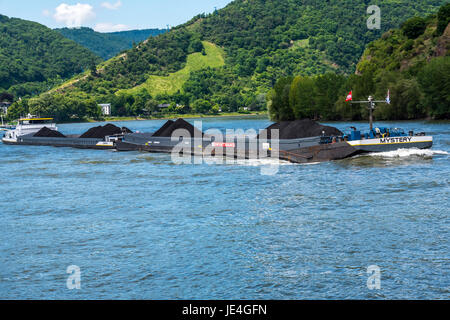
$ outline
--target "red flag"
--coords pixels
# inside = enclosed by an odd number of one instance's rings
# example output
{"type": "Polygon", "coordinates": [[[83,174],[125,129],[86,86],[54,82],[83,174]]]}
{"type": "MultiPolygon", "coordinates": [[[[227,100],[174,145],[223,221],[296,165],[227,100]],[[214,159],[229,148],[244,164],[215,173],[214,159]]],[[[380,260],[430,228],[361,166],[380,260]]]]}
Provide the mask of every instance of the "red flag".
{"type": "Polygon", "coordinates": [[[352,91],[349,91],[351,92],[347,95],[346,102],[351,101],[352,101],[353,97],[352,99],[352,91]]]}

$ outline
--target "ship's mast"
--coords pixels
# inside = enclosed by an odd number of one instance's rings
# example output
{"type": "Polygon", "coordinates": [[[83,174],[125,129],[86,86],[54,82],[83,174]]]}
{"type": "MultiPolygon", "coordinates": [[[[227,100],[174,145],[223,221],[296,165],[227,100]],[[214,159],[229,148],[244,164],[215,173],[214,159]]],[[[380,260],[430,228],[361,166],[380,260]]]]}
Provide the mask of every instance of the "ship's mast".
{"type": "Polygon", "coordinates": [[[369,96],[367,101],[352,101],[352,103],[357,104],[368,104],[369,113],[369,117],[370,129],[371,131],[373,128],[373,111],[374,111],[376,106],[375,103],[387,103],[387,101],[375,101],[373,97],[371,96],[369,96]]]}

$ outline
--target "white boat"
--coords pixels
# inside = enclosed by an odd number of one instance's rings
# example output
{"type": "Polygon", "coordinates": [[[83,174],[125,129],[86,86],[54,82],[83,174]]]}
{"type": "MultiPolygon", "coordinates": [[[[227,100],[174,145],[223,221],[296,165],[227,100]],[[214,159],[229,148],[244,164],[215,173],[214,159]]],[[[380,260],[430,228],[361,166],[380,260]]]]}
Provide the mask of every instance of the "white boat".
{"type": "Polygon", "coordinates": [[[22,136],[29,135],[36,133],[46,126],[49,129],[57,131],[58,130],[53,118],[42,118],[30,115],[27,117],[19,119],[15,128],[10,130],[7,130],[2,139],[2,142],[7,143],[13,143],[17,142],[18,138],[22,136]]]}
{"type": "Polygon", "coordinates": [[[377,127],[371,130],[367,133],[362,133],[355,128],[347,137],[347,143],[362,153],[371,152],[383,152],[409,148],[426,149],[431,148],[433,144],[433,136],[428,136],[423,132],[415,134],[411,130],[407,135],[403,129],[395,128],[392,129],[383,127],[377,127]]]}

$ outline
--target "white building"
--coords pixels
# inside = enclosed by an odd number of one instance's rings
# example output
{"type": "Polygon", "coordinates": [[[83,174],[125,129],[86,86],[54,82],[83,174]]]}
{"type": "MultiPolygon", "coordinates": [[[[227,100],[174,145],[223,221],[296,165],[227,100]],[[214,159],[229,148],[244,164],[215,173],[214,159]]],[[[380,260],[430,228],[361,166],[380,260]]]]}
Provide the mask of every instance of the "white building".
{"type": "Polygon", "coordinates": [[[8,109],[11,105],[11,103],[9,102],[0,102],[0,113],[2,113],[6,115],[8,111],[8,109]]]}
{"type": "Polygon", "coordinates": [[[110,116],[111,114],[111,104],[99,104],[99,105],[102,109],[102,114],[106,116],[110,116]]]}

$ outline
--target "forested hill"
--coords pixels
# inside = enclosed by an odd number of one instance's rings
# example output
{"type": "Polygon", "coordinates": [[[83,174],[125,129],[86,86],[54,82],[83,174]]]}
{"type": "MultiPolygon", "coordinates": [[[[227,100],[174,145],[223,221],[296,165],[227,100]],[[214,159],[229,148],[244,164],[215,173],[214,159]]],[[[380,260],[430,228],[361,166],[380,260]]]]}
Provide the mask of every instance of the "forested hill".
{"type": "Polygon", "coordinates": [[[8,90],[17,97],[44,91],[59,79],[68,78],[89,68],[90,65],[101,62],[100,58],[87,49],[70,40],[65,38],[60,34],[38,23],[0,15],[0,92],[8,90]]]}
{"type": "Polygon", "coordinates": [[[60,34],[38,23],[4,16],[0,14],[0,91],[7,90],[18,96],[35,93],[47,89],[51,82],[70,77],[87,69],[93,64],[99,63],[101,59],[90,51],[71,40],[65,38],[60,34]]]}
{"type": "Polygon", "coordinates": [[[438,13],[424,17],[414,17],[407,20],[397,29],[392,29],[383,34],[381,38],[369,44],[357,67],[357,73],[347,76],[330,74],[308,77],[299,75],[280,78],[268,95],[268,104],[270,115],[273,120],[291,120],[304,117],[339,120],[356,120],[367,119],[367,108],[345,101],[348,92],[352,90],[354,100],[366,100],[368,96],[373,96],[377,100],[385,99],[389,91],[390,103],[379,103],[374,113],[376,120],[399,120],[428,118],[435,119],[450,119],[450,2],[440,8],[438,13]]]}
{"type": "Polygon", "coordinates": [[[381,105],[376,113],[383,118],[412,119],[426,116],[439,119],[450,119],[450,2],[440,9],[436,15],[431,15],[425,18],[417,17],[412,18],[403,23],[400,29],[395,29],[385,33],[380,39],[369,44],[357,68],[357,72],[362,80],[361,85],[356,86],[356,95],[363,96],[368,94],[383,95],[390,88],[392,99],[391,105],[381,105]]]}
{"type": "Polygon", "coordinates": [[[159,29],[154,29],[136,30],[107,33],[102,33],[94,31],[90,28],[83,27],[81,28],[68,28],[54,29],[59,32],[65,37],[72,40],[89,49],[96,54],[106,60],[115,56],[124,50],[131,49],[134,43],[137,44],[145,40],[151,36],[156,36],[165,32],[167,30],[159,29]]]}
{"type": "Polygon", "coordinates": [[[270,66],[284,73],[289,70],[294,73],[317,73],[317,68],[311,67],[304,70],[305,65],[297,63],[304,58],[314,61],[307,53],[324,52],[320,65],[330,65],[341,71],[353,72],[356,64],[368,43],[380,37],[385,31],[398,26],[407,18],[433,12],[446,1],[430,0],[432,1],[386,0],[371,1],[351,0],[237,0],[222,10],[204,19],[201,17],[190,22],[191,28],[208,40],[226,48],[233,61],[243,67],[239,69],[241,76],[260,72],[270,66]],[[370,5],[378,5],[381,10],[381,30],[367,28],[368,15],[367,10],[370,5]],[[274,57],[268,63],[265,57],[274,57]]]}
{"type": "Polygon", "coordinates": [[[86,73],[50,93],[59,95],[70,96],[88,95],[99,101],[113,103],[113,112],[119,115],[143,114],[150,109],[143,110],[144,102],[151,99],[157,102],[182,106],[184,111],[204,112],[218,106],[224,111],[235,111],[244,107],[255,109],[266,107],[265,95],[280,77],[291,75],[313,75],[331,71],[348,74],[353,73],[366,45],[391,28],[397,27],[408,18],[436,12],[445,0],[384,0],[236,0],[224,8],[208,15],[200,15],[183,25],[173,28],[170,32],[154,37],[103,64],[95,74],[86,73]],[[369,30],[367,26],[367,8],[371,5],[378,5],[381,10],[381,30],[369,30]],[[206,58],[200,69],[188,63],[192,60],[196,61],[200,52],[206,58]],[[205,43],[216,46],[222,53],[217,57],[218,50],[210,48],[211,56],[205,48],[205,43]],[[214,63],[224,60],[224,64],[214,63]]]}

